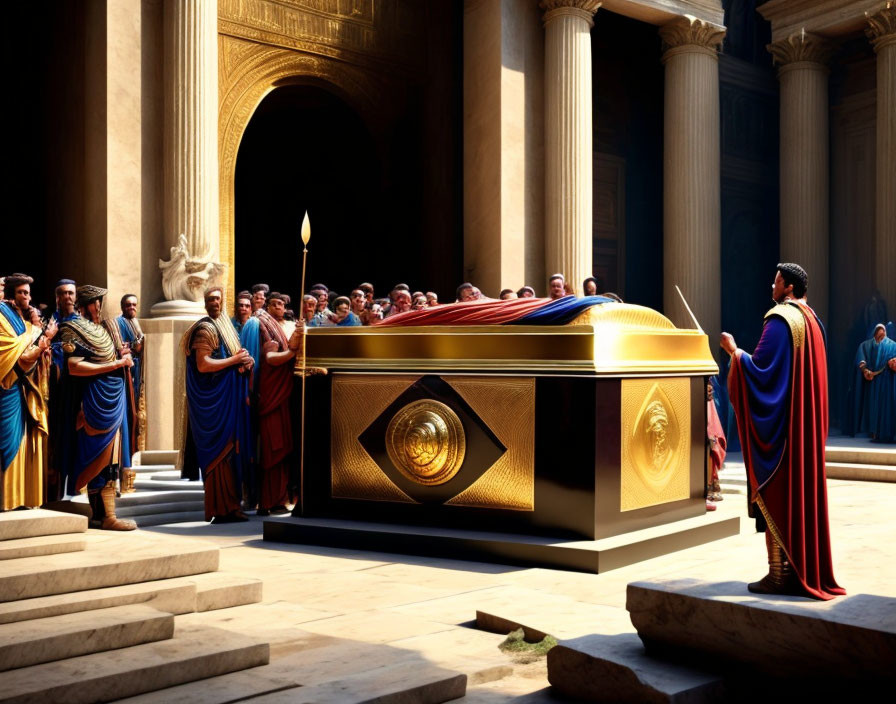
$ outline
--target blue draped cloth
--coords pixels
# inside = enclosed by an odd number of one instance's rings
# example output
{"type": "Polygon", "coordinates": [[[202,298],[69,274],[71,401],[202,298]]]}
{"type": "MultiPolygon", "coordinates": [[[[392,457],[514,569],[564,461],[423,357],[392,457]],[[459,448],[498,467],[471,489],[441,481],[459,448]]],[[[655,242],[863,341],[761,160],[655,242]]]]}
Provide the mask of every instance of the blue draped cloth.
{"type": "MultiPolygon", "coordinates": [[[[116,432],[121,431],[121,466],[130,467],[130,446],[125,380],[118,371],[106,374],[92,377],[85,377],[86,382],[81,400],[81,407],[86,424],[94,429],[104,431],[95,435],[88,434],[84,429],[78,430],[78,446],[74,480],[76,485],[82,471],[102,453],[114,439],[116,432]]],[[[107,479],[98,474],[87,484],[90,489],[104,487],[107,479]]],[[[114,457],[113,464],[118,460],[114,457]]]]}
{"type": "Polygon", "coordinates": [[[254,365],[252,371],[252,388],[256,394],[258,392],[259,378],[261,363],[260,357],[261,353],[261,346],[260,325],[258,319],[252,315],[243,325],[239,333],[240,341],[242,347],[247,350],[254,361],[254,365]]]}
{"type": "Polygon", "coordinates": [[[594,305],[603,303],[614,302],[613,299],[601,296],[574,297],[572,294],[550,302],[536,310],[506,324],[511,325],[562,325],[570,322],[587,309],[594,305]]]}
{"type": "MultiPolygon", "coordinates": [[[[186,382],[189,422],[203,479],[214,462],[221,457],[229,443],[233,442],[232,452],[235,458],[233,466],[238,487],[241,480],[243,460],[251,448],[248,376],[239,373],[236,367],[229,367],[218,372],[202,373],[198,371],[195,350],[187,357],[186,382]]],[[[215,358],[225,358],[229,355],[222,341],[215,353],[215,358]]]]}
{"type": "Polygon", "coordinates": [[[856,431],[869,433],[879,442],[893,442],[896,438],[896,373],[888,368],[887,362],[896,356],[896,342],[885,336],[880,342],[870,339],[861,344],[856,354],[856,431]],[[865,380],[857,364],[864,361],[868,370],[879,373],[870,381],[865,380]]]}
{"type": "Polygon", "coordinates": [[[757,432],[755,437],[740,438],[742,444],[750,442],[754,463],[754,472],[760,489],[768,482],[781,462],[785,447],[790,416],[789,406],[792,368],[792,345],[790,341],[790,330],[786,322],[778,316],[771,316],[766,321],[761,338],[753,354],[743,352],[740,358],[744,381],[748,390],[750,413],[757,432]]]}
{"type": "MultiPolygon", "coordinates": [[[[0,388],[0,472],[6,471],[18,453],[26,429],[25,400],[20,383],[16,382],[8,389],[0,388]]],[[[16,336],[26,333],[26,327],[24,322],[17,312],[4,302],[0,302],[0,312],[9,323],[16,336]]]]}
{"type": "Polygon", "coordinates": [[[134,351],[134,346],[137,342],[137,338],[132,327],[128,323],[124,316],[118,316],[116,320],[122,341],[129,344],[132,354],[132,358],[134,365],[130,370],[133,386],[135,404],[139,398],[140,388],[142,377],[141,371],[143,359],[141,355],[137,355],[134,351]]]}

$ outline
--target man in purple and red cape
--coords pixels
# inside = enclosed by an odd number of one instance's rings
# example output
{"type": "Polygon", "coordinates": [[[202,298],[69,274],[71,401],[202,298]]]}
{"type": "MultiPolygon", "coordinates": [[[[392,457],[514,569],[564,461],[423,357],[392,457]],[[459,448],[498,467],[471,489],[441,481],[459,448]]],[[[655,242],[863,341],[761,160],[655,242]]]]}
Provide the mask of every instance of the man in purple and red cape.
{"type": "Polygon", "coordinates": [[[732,356],[728,380],[730,396],[735,412],[749,481],[750,503],[759,509],[765,524],[770,573],[760,581],[747,586],[754,593],[803,595],[825,600],[847,593],[834,580],[830,547],[825,472],[825,445],[828,433],[828,394],[825,332],[819,320],[805,300],[809,276],[797,263],[779,263],[771,293],[776,304],[766,315],[762,335],[752,356],[737,347],[731,334],[722,333],[721,347],[732,356]]]}

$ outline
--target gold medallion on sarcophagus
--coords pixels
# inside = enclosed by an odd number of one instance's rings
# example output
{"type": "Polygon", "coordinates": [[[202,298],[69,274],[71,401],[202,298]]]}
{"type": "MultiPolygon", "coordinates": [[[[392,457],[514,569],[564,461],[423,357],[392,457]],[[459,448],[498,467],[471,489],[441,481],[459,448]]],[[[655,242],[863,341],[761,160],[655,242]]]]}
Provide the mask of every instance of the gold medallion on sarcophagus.
{"type": "Polygon", "coordinates": [[[621,437],[622,452],[620,494],[620,511],[627,511],[689,498],[690,493],[689,472],[690,426],[690,381],[686,378],[663,379],[626,379],[622,381],[621,399],[622,419],[621,437]]]}
{"type": "Polygon", "coordinates": [[[422,399],[406,405],[393,416],[386,430],[386,446],[388,454],[396,468],[409,480],[425,485],[440,485],[453,478],[463,463],[465,452],[465,436],[463,426],[456,413],[444,403],[430,399],[422,399]]]}

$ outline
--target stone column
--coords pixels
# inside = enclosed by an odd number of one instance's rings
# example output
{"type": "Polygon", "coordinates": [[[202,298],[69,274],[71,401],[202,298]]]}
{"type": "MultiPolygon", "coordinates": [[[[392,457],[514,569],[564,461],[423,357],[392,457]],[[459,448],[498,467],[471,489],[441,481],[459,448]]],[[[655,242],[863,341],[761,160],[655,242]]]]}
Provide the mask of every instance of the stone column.
{"type": "Polygon", "coordinates": [[[170,261],[160,263],[166,301],[153,307],[153,316],[202,314],[203,289],[212,283],[222,283],[223,267],[219,263],[219,208],[217,123],[218,119],[217,0],[166,0],[165,131],[164,147],[165,159],[165,234],[171,244],[170,261]]]}
{"type": "Polygon", "coordinates": [[[896,3],[888,2],[884,8],[868,18],[869,26],[867,33],[871,39],[877,56],[877,92],[876,143],[875,272],[876,286],[886,301],[891,320],[896,316],[896,3]]]}
{"type": "Polygon", "coordinates": [[[664,180],[663,201],[664,223],[664,313],[679,327],[690,328],[695,327],[673,286],[679,286],[703,329],[709,334],[713,349],[721,329],[720,178],[720,130],[718,65],[717,50],[724,36],[725,28],[690,17],[680,17],[659,29],[665,48],[662,60],[665,66],[664,121],[664,180]]]}
{"type": "Polygon", "coordinates": [[[577,291],[592,269],[592,231],[593,147],[591,46],[590,29],[593,25],[593,16],[601,4],[598,0],[541,0],[540,6],[544,9],[545,43],[545,168],[546,217],[545,254],[547,276],[560,271],[577,291]]]}
{"type": "Polygon", "coordinates": [[[775,60],[779,65],[780,99],[780,262],[798,262],[809,274],[809,302],[823,321],[827,321],[829,289],[829,132],[828,71],[826,63],[831,49],[827,40],[804,32],[767,45],[775,60]]]}

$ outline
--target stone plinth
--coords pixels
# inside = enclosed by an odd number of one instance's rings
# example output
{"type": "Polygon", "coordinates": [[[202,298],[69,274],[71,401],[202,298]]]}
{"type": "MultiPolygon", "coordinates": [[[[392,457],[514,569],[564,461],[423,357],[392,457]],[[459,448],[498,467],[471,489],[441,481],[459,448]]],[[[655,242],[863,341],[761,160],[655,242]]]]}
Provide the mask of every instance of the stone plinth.
{"type": "Polygon", "coordinates": [[[649,652],[681,656],[685,653],[704,659],[719,660],[757,672],[783,678],[798,676],[818,683],[854,680],[865,685],[876,680],[891,680],[896,656],[896,598],[859,594],[823,602],[801,597],[782,597],[751,595],[742,582],[711,583],[694,580],[664,580],[628,584],[627,607],[633,623],[649,652]]]}
{"type": "Polygon", "coordinates": [[[183,335],[200,315],[191,318],[179,317],[154,318],[141,320],[141,326],[146,337],[145,352],[145,373],[147,428],[146,449],[151,450],[168,450],[183,448],[186,414],[185,377],[185,358],[180,345],[183,335]]]}

